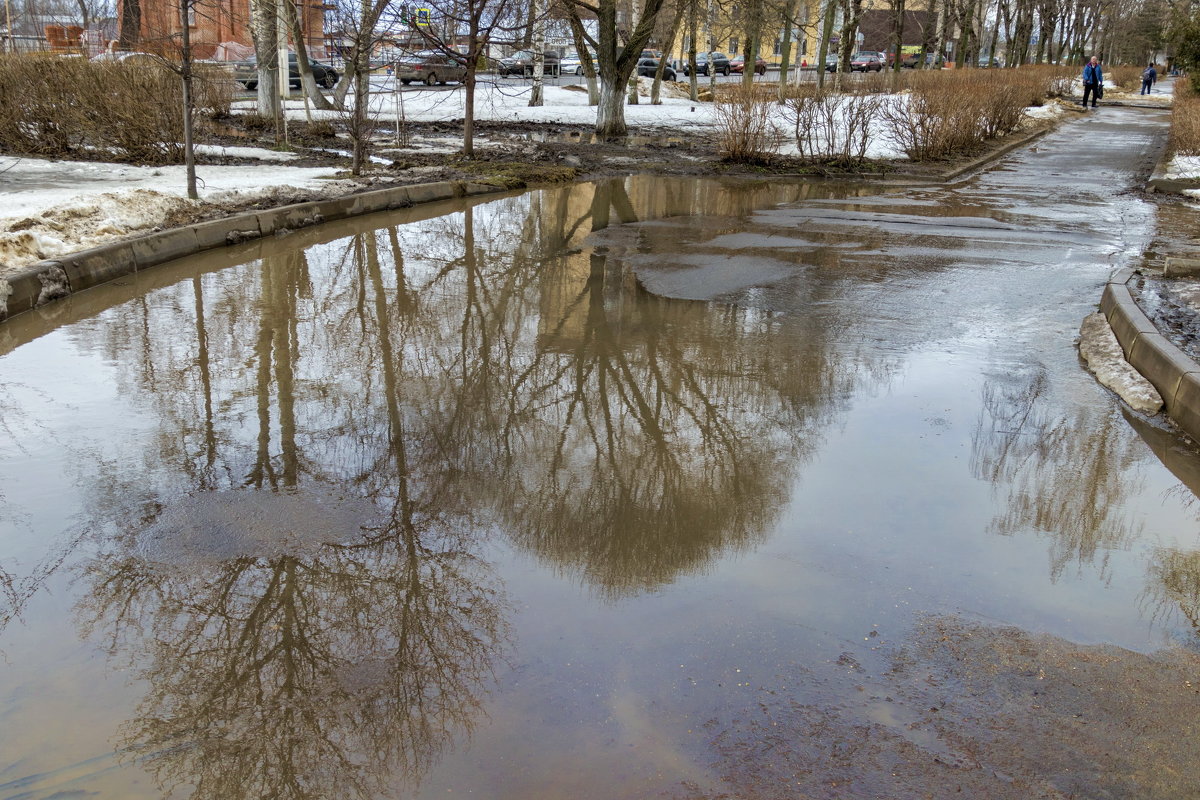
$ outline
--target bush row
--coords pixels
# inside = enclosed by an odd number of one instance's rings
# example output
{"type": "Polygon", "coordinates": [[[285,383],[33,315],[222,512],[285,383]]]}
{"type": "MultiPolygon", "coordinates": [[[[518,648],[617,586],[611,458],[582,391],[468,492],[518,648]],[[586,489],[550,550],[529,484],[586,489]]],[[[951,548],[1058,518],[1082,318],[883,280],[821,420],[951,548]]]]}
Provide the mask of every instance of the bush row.
{"type": "MultiPolygon", "coordinates": [[[[800,158],[852,167],[865,161],[872,138],[889,137],[913,160],[937,159],[977,149],[982,143],[1015,131],[1025,118],[1025,108],[1042,104],[1046,98],[1071,93],[1077,70],[1071,67],[1038,66],[1009,70],[925,71],[864,77],[862,81],[848,82],[842,91],[805,84],[789,87],[784,104],[800,158]]],[[[718,132],[724,156],[733,160],[756,160],[770,151],[774,130],[765,122],[775,89],[758,87],[755,94],[725,92],[717,98],[718,132]]]]}
{"type": "Polygon", "coordinates": [[[891,103],[883,109],[883,116],[890,135],[912,160],[936,159],[976,149],[985,142],[1011,132],[1017,128],[1025,117],[1025,107],[1043,102],[1048,93],[1047,78],[1038,71],[1017,69],[1004,71],[919,72],[909,77],[908,103],[891,103]]]}
{"type": "Polygon", "coordinates": [[[1174,155],[1193,156],[1200,155],[1200,97],[1190,81],[1177,80],[1174,85],[1174,97],[1172,106],[1170,132],[1170,150],[1174,155]]]}
{"type": "MultiPolygon", "coordinates": [[[[183,159],[182,81],[169,66],[143,62],[92,62],[83,58],[46,55],[0,56],[0,149],[44,157],[99,157],[113,160],[152,164],[178,163],[183,159]]],[[[198,126],[207,116],[228,115],[234,86],[226,73],[201,66],[194,82],[198,126]]]]}

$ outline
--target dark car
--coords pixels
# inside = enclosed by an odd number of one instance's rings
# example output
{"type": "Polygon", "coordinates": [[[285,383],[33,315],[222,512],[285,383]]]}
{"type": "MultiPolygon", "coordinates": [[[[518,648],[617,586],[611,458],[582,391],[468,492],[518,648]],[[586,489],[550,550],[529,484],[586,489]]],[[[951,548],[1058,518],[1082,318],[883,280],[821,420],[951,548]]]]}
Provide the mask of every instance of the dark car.
{"type": "Polygon", "coordinates": [[[850,62],[850,71],[857,71],[864,72],[873,71],[880,72],[883,68],[883,61],[878,52],[861,52],[854,55],[850,62]]]}
{"type": "MultiPolygon", "coordinates": [[[[652,58],[641,58],[637,65],[637,76],[653,78],[656,74],[659,64],[659,60],[652,58]]],[[[668,65],[663,68],[663,80],[675,82],[677,78],[676,71],[668,65]]]]}
{"type": "MultiPolygon", "coordinates": [[[[921,62],[921,53],[913,53],[901,55],[901,68],[915,69],[921,62]]],[[[944,66],[944,59],[940,58],[935,53],[927,53],[925,56],[925,64],[926,68],[940,68],[944,66]]]]}
{"type": "Polygon", "coordinates": [[[825,71],[830,72],[837,72],[839,65],[839,56],[836,54],[829,54],[826,56],[825,71]]]}
{"type": "MultiPolygon", "coordinates": [[[[258,83],[258,74],[256,58],[252,58],[233,63],[234,78],[248,90],[256,90],[258,83]]],[[[335,86],[340,76],[338,72],[331,67],[310,59],[309,63],[315,81],[318,85],[328,89],[335,86]]],[[[289,85],[293,88],[300,88],[301,82],[296,54],[289,53],[289,85]]]]}
{"type": "MultiPolygon", "coordinates": [[[[743,74],[745,65],[744,56],[740,54],[730,59],[730,68],[733,73],[739,74],[743,74]]],[[[760,58],[756,58],[754,69],[754,73],[758,75],[765,75],[767,70],[767,65],[764,59],[760,58]]]]}
{"type": "MultiPolygon", "coordinates": [[[[499,59],[497,68],[499,76],[504,77],[512,75],[533,76],[535,52],[530,50],[520,50],[509,56],[499,59]]],[[[543,53],[543,75],[557,76],[560,71],[560,63],[559,58],[555,53],[543,53]]]]}
{"type": "Polygon", "coordinates": [[[462,82],[465,78],[467,70],[461,61],[455,59],[444,53],[436,51],[419,51],[407,55],[397,61],[393,69],[402,84],[408,85],[415,81],[422,82],[428,85],[443,84],[449,81],[462,82]]]}
{"type": "MultiPolygon", "coordinates": [[[[712,61],[712,72],[728,76],[731,72],[730,61],[726,54],[718,52],[711,53],[712,61]]],[[[709,52],[697,52],[696,57],[696,74],[706,76],[710,75],[709,52]]],[[[690,65],[685,62],[683,69],[685,75],[690,75],[690,65]]]]}

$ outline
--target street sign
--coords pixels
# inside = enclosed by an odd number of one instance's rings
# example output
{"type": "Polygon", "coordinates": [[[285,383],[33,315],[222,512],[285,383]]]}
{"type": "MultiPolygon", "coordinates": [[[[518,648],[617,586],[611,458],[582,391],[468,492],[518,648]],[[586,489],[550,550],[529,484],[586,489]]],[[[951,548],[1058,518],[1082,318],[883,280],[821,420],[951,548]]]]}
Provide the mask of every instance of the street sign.
{"type": "Polygon", "coordinates": [[[416,8],[415,24],[420,25],[429,26],[431,23],[431,16],[432,12],[430,8],[416,8]]]}

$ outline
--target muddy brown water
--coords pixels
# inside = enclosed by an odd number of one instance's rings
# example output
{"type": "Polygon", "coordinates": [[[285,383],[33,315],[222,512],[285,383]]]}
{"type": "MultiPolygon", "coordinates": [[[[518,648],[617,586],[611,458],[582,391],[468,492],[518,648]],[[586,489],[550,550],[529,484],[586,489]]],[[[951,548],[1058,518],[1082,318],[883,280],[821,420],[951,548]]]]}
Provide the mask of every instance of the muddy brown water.
{"type": "Polygon", "coordinates": [[[166,265],[0,326],[0,798],[333,797],[641,798],[1190,796],[1196,794],[1196,624],[1200,617],[1195,451],[1155,424],[1134,420],[1080,366],[1072,338],[1112,269],[1134,262],[1154,228],[1154,208],[1119,188],[1132,184],[1162,136],[1162,118],[1122,110],[1080,120],[982,175],[937,189],[634,178],[385,215],[300,232],[166,265]]]}

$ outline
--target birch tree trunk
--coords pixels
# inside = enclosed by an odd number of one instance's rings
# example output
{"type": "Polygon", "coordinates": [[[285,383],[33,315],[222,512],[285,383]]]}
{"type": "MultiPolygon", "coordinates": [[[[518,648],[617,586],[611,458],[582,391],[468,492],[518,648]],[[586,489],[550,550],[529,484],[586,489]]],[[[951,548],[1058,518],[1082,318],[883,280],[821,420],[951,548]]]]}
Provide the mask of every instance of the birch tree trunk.
{"type": "Polygon", "coordinates": [[[545,64],[544,53],[546,42],[546,0],[536,0],[533,3],[535,16],[533,31],[533,45],[534,54],[532,64],[532,76],[533,80],[530,99],[528,103],[529,107],[542,107],[544,102],[543,80],[545,71],[545,64]]]}
{"type": "Polygon", "coordinates": [[[687,54],[689,85],[689,97],[693,102],[698,101],[697,55],[696,40],[698,32],[698,6],[699,0],[689,0],[688,14],[689,18],[688,49],[687,54]]]}
{"type": "Polygon", "coordinates": [[[257,93],[258,114],[278,121],[280,117],[280,99],[278,91],[277,30],[277,6],[275,0],[251,0],[251,30],[255,51],[258,72],[257,93]]]}

